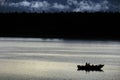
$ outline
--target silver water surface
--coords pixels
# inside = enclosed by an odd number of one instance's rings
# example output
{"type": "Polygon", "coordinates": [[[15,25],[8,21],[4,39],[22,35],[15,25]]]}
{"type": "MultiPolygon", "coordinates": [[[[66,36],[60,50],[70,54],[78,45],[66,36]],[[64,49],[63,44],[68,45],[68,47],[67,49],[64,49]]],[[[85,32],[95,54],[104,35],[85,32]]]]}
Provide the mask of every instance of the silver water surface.
{"type": "Polygon", "coordinates": [[[110,41],[73,41],[67,40],[51,39],[47,39],[23,38],[0,38],[0,79],[3,80],[120,80],[120,42],[110,41]],[[93,72],[77,71],[77,64],[81,64],[82,65],[86,63],[84,62],[89,62],[95,64],[105,64],[104,69],[103,67],[103,72],[93,72]]]}

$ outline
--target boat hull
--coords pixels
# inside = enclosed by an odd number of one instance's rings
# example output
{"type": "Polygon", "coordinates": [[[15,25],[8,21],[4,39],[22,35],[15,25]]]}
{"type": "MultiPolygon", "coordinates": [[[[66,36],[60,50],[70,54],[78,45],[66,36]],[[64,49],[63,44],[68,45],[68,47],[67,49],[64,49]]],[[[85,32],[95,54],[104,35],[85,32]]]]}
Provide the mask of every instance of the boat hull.
{"type": "Polygon", "coordinates": [[[91,71],[101,71],[101,68],[105,65],[99,65],[89,66],[85,66],[77,65],[78,69],[78,70],[82,70],[91,71]]]}

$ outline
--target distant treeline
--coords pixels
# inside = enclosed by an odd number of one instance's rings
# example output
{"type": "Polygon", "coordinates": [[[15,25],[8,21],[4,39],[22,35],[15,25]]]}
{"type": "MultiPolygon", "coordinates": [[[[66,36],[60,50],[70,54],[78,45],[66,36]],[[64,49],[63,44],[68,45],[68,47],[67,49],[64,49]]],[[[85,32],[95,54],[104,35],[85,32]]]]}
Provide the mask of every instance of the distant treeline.
{"type": "Polygon", "coordinates": [[[6,36],[7,37],[35,37],[52,38],[58,38],[75,39],[100,39],[104,40],[108,39],[115,40],[120,40],[120,32],[118,28],[120,25],[120,13],[111,13],[101,12],[91,13],[83,12],[85,13],[75,12],[71,12],[63,13],[65,12],[57,13],[44,13],[46,12],[40,13],[26,13],[22,12],[24,13],[0,13],[0,29],[1,27],[0,36],[2,37],[6,36]]]}
{"type": "Polygon", "coordinates": [[[60,15],[58,16],[64,15],[65,16],[66,15],[71,16],[69,15],[74,16],[85,16],[83,15],[88,16],[92,16],[90,15],[95,16],[106,15],[104,16],[108,15],[107,16],[113,15],[111,16],[115,15],[113,16],[117,15],[115,16],[120,15],[120,12],[48,12],[50,13],[46,12],[42,11],[44,12],[36,13],[38,12],[34,13],[20,12],[12,12],[8,13],[10,12],[6,13],[0,13],[0,16],[5,15],[15,15],[13,16],[17,15],[21,15],[21,16],[25,15],[30,16],[28,15],[38,16],[42,16],[40,15],[44,16],[49,15],[49,16],[53,16],[57,15],[55,16],[60,15]]]}
{"type": "Polygon", "coordinates": [[[42,24],[46,23],[50,24],[54,24],[56,23],[58,24],[65,23],[62,25],[67,24],[79,24],[92,23],[92,24],[96,22],[99,23],[100,21],[102,25],[104,22],[107,23],[110,21],[110,22],[114,21],[118,21],[119,20],[116,20],[120,18],[120,13],[100,12],[93,13],[83,12],[84,13],[80,12],[68,12],[64,13],[66,12],[50,13],[43,12],[41,13],[24,13],[26,12],[20,13],[15,12],[13,13],[0,13],[0,19],[4,22],[10,22],[11,20],[17,22],[19,25],[20,21],[22,23],[24,23],[25,20],[25,22],[30,24],[31,21],[34,25],[34,21],[35,23],[37,22],[42,24]]]}

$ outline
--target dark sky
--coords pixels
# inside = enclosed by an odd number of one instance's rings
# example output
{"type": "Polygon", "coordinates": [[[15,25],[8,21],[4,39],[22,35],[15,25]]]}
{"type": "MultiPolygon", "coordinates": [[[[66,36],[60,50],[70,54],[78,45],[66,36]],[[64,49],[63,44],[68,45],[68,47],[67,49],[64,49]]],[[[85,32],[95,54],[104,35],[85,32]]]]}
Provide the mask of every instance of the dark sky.
{"type": "Polygon", "coordinates": [[[43,11],[50,12],[68,11],[73,12],[86,12],[84,11],[91,12],[100,12],[104,11],[117,12],[115,11],[120,12],[120,0],[0,0],[0,12],[17,12],[15,11],[19,12],[23,11],[28,12],[39,12],[43,11]]]}

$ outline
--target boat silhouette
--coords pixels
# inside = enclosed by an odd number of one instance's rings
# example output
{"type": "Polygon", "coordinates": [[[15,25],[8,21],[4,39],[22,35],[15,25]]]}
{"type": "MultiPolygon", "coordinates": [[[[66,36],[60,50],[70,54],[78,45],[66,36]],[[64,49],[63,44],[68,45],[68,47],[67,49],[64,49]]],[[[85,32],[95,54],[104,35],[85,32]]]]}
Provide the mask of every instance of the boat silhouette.
{"type": "Polygon", "coordinates": [[[84,70],[89,72],[90,71],[104,71],[102,70],[101,69],[104,65],[104,64],[92,65],[94,64],[90,65],[90,63],[86,63],[85,65],[77,65],[78,70],[84,70]]]}

